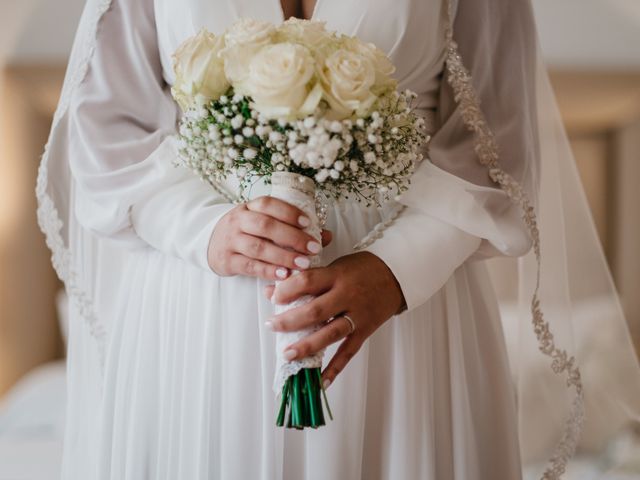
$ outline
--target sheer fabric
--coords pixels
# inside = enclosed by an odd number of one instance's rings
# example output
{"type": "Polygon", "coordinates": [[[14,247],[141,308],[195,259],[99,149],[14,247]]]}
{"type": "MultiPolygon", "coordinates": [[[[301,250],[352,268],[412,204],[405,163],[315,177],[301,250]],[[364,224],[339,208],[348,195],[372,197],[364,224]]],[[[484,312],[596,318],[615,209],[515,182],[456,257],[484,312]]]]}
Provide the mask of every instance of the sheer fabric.
{"type": "MultiPolygon", "coordinates": [[[[460,105],[463,122],[474,135],[474,149],[480,164],[486,168],[489,177],[519,209],[533,248],[519,263],[519,305],[518,348],[512,359],[518,373],[518,395],[521,448],[525,462],[541,464],[548,458],[548,468],[538,467],[544,478],[557,478],[565,472],[567,462],[578,446],[591,454],[601,450],[617,431],[640,421],[640,371],[623,313],[602,252],[538,45],[529,2],[478,2],[459,0],[451,35],[447,71],[453,95],[460,105]],[[583,312],[586,299],[600,306],[594,322],[583,312]],[[471,35],[481,41],[471,42],[466,35],[479,25],[492,34],[471,35]],[[624,372],[623,376],[605,378],[604,371],[624,372]],[[513,83],[503,83],[509,76],[518,79],[513,83]],[[605,331],[607,339],[597,341],[605,331]],[[460,54],[468,66],[468,71],[462,63],[460,54]],[[531,335],[529,321],[535,333],[531,335]]],[[[483,186],[482,175],[455,173],[483,186]]],[[[507,212],[507,204],[503,202],[504,208],[493,208],[493,212],[507,212]]],[[[455,172],[455,167],[443,167],[455,172]]]]}
{"type": "MultiPolygon", "coordinates": [[[[624,424],[637,407],[639,374],[622,315],[599,248],[537,48],[530,3],[525,0],[407,2],[408,10],[393,2],[398,15],[389,25],[404,25],[407,32],[421,32],[426,50],[413,53],[429,56],[429,74],[412,72],[411,55],[398,67],[408,86],[421,85],[424,111],[437,111],[437,128],[429,146],[429,157],[415,173],[412,188],[399,201],[407,208],[391,210],[396,221],[380,220],[387,228],[365,247],[386,261],[400,281],[410,312],[416,313],[466,264],[495,255],[519,256],[534,248],[522,262],[520,287],[523,306],[520,331],[522,347],[514,361],[527,365],[539,355],[540,342],[554,358],[553,368],[560,374],[569,373],[577,394],[568,397],[564,379],[549,367],[534,381],[520,376],[518,393],[521,445],[525,460],[538,461],[554,456],[545,478],[559,478],[576,443],[582,418],[582,381],[594,378],[587,373],[577,378],[570,349],[576,338],[588,337],[595,329],[605,328],[616,341],[610,348],[624,347],[623,364],[633,375],[625,382],[605,386],[586,383],[587,404],[597,402],[603,419],[615,414],[615,427],[624,424]],[[595,293],[607,298],[611,307],[602,325],[576,325],[571,317],[572,299],[595,293]],[[551,405],[549,430],[539,431],[539,419],[527,416],[541,396],[551,405]],[[533,312],[538,338],[530,333],[530,301],[539,280],[545,318],[535,302],[533,312]],[[427,15],[438,17],[437,28],[420,30],[419,25],[427,15]],[[580,267],[593,266],[589,277],[575,270],[578,253],[580,267]],[[441,43],[439,53],[428,50],[438,38],[441,43]],[[571,419],[565,429],[557,427],[565,417],[571,419]],[[543,277],[536,276],[540,257],[543,277]],[[594,282],[575,282],[596,275],[594,282]],[[551,447],[565,434],[558,450],[551,447]],[[544,318],[552,324],[548,334],[544,318]]],[[[104,367],[110,327],[101,320],[118,316],[103,289],[130,271],[124,256],[113,253],[118,247],[140,252],[153,248],[186,261],[206,272],[206,244],[218,218],[232,207],[227,194],[217,194],[190,174],[170,166],[176,152],[171,140],[178,112],[169,95],[170,72],[167,59],[172,47],[206,18],[223,28],[230,18],[205,12],[211,2],[192,2],[190,17],[176,13],[184,8],[183,2],[88,1],[38,180],[39,219],[53,253],[53,263],[97,345],[91,355],[104,367]],[[155,27],[164,20],[185,29],[155,27]],[[113,21],[101,21],[107,10],[113,21]],[[119,87],[113,79],[128,79],[119,87]]],[[[364,25],[361,35],[382,38],[386,51],[394,52],[406,37],[394,38],[366,18],[388,7],[386,0],[372,3],[365,14],[348,10],[356,4],[340,2],[344,15],[330,15],[337,6],[320,0],[314,15],[328,20],[328,27],[348,30],[351,25],[364,25]]],[[[215,7],[239,16],[245,10],[273,21],[281,20],[278,5],[227,2],[215,7]]],[[[101,379],[86,379],[94,396],[83,408],[99,405],[101,379]]],[[[616,428],[599,429],[599,415],[591,416],[594,436],[607,436],[616,428]]],[[[586,367],[603,368],[601,362],[586,367]]]]}

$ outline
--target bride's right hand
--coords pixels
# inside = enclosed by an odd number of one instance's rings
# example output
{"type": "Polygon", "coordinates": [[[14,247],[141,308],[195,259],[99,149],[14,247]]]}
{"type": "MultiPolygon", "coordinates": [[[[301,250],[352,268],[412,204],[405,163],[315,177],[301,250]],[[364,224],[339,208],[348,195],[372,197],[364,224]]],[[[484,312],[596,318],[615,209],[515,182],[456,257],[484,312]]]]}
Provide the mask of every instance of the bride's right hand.
{"type": "MultiPolygon", "coordinates": [[[[208,262],[211,269],[221,276],[245,275],[270,280],[282,280],[288,277],[292,269],[303,270],[309,268],[310,261],[308,256],[318,253],[322,246],[303,230],[310,222],[309,218],[299,209],[281,200],[267,196],[262,196],[233,208],[218,221],[211,236],[208,248],[208,262]]],[[[331,232],[322,231],[322,243],[326,246],[331,240],[331,232]]]]}

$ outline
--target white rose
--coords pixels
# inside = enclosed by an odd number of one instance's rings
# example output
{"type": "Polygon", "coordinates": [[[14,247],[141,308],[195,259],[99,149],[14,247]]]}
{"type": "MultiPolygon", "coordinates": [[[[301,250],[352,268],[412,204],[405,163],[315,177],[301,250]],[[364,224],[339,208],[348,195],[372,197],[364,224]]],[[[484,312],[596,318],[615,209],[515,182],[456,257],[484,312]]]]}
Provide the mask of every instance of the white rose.
{"type": "Polygon", "coordinates": [[[313,59],[308,49],[300,45],[289,43],[280,43],[264,47],[252,60],[249,66],[249,73],[244,86],[254,102],[256,110],[268,118],[285,117],[293,117],[312,113],[321,99],[322,91],[318,86],[310,89],[309,84],[315,72],[313,59]]]}
{"type": "Polygon", "coordinates": [[[249,18],[244,18],[235,22],[224,34],[226,48],[219,53],[224,62],[226,76],[234,86],[239,93],[245,94],[243,87],[243,83],[248,74],[249,65],[254,55],[263,47],[271,43],[274,32],[276,31],[275,26],[270,23],[249,18]]]}
{"type": "Polygon", "coordinates": [[[325,95],[332,110],[327,115],[333,119],[343,119],[355,114],[359,116],[365,116],[373,104],[377,100],[377,96],[373,94],[371,90],[375,83],[376,75],[374,66],[370,60],[364,56],[349,50],[343,49],[336,51],[326,59],[320,72],[320,76],[325,95]]]}
{"type": "Polygon", "coordinates": [[[178,49],[173,56],[173,66],[176,78],[172,91],[174,96],[184,110],[199,100],[207,100],[216,99],[226,92],[230,85],[225,75],[223,63],[218,54],[224,46],[224,40],[203,29],[195,36],[185,41],[178,49]]]}
{"type": "Polygon", "coordinates": [[[324,43],[332,40],[333,37],[331,33],[327,31],[325,26],[326,22],[322,21],[300,19],[295,17],[291,17],[278,27],[277,32],[278,38],[282,40],[302,44],[314,48],[318,48],[324,43]]]}
{"type": "Polygon", "coordinates": [[[270,43],[272,35],[276,30],[274,25],[268,22],[247,18],[242,18],[231,25],[224,35],[226,45],[231,47],[241,45],[263,46],[270,43]]]}
{"type": "Polygon", "coordinates": [[[390,77],[396,70],[394,65],[386,54],[373,43],[366,43],[356,38],[351,37],[347,40],[346,47],[350,50],[367,58],[372,62],[376,73],[375,85],[382,88],[391,86],[396,87],[396,81],[390,77]]]}

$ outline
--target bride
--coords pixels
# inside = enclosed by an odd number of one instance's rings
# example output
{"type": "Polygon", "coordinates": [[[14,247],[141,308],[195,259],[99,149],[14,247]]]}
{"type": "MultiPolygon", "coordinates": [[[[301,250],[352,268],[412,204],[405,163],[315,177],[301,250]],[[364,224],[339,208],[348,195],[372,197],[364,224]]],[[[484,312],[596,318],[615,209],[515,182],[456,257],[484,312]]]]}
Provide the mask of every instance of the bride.
{"type": "MultiPolygon", "coordinates": [[[[69,401],[63,465],[63,479],[400,479],[513,480],[523,476],[516,399],[497,304],[483,259],[499,256],[539,255],[541,242],[535,210],[539,196],[541,149],[537,86],[540,70],[532,11],[529,0],[374,0],[316,0],[88,0],[38,181],[39,219],[53,253],[53,262],[72,299],[68,361],[69,401]],[[265,185],[255,187],[248,203],[239,202],[233,185],[220,185],[216,192],[185,169],[175,168],[178,108],[171,96],[173,51],[202,28],[221,34],[240,18],[255,19],[238,24],[239,34],[250,35],[265,22],[279,23],[292,16],[325,22],[327,27],[375,43],[392,58],[400,88],[418,92],[418,111],[430,125],[431,143],[406,195],[381,209],[343,201],[329,205],[322,267],[309,269],[309,257],[322,247],[302,231],[309,221],[298,209],[269,196],[265,185]],[[275,427],[276,399],[271,390],[275,362],[274,331],[289,331],[323,323],[332,316],[337,318],[286,350],[287,359],[298,359],[328,347],[323,379],[336,420],[319,430],[295,431],[275,427]],[[304,294],[317,296],[310,304],[274,317],[274,303],[287,303],[304,294]]],[[[560,436],[544,478],[559,478],[576,445],[582,417],[582,385],[577,363],[558,345],[534,301],[534,326],[545,353],[554,359],[553,373],[573,395],[564,436],[560,436]]]]}

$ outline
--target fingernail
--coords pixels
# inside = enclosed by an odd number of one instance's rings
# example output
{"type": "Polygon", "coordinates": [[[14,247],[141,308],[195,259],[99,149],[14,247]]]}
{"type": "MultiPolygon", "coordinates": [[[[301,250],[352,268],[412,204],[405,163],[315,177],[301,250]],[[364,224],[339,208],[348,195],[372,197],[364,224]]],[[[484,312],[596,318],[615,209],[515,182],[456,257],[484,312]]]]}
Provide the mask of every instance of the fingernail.
{"type": "Polygon", "coordinates": [[[307,245],[307,249],[312,253],[316,254],[320,252],[322,248],[321,244],[317,242],[313,241],[309,241],[307,245]]]}
{"type": "Polygon", "coordinates": [[[305,269],[309,268],[310,264],[310,260],[306,257],[299,257],[295,258],[294,263],[299,267],[303,269],[305,269]]]}
{"type": "Polygon", "coordinates": [[[289,361],[293,360],[297,355],[297,351],[293,349],[289,349],[284,352],[284,358],[289,361]]]}
{"type": "Polygon", "coordinates": [[[288,270],[285,268],[280,268],[276,269],[276,276],[282,279],[286,278],[288,274],[288,270]]]}
{"type": "Polygon", "coordinates": [[[331,384],[332,383],[330,379],[325,379],[322,384],[323,385],[323,389],[328,389],[328,388],[331,384]]]}
{"type": "Polygon", "coordinates": [[[310,226],[311,223],[309,218],[305,216],[300,216],[298,219],[298,221],[299,225],[306,228],[306,227],[310,226]]]}
{"type": "Polygon", "coordinates": [[[270,321],[266,321],[264,325],[271,330],[273,330],[273,323],[270,321]]]}

